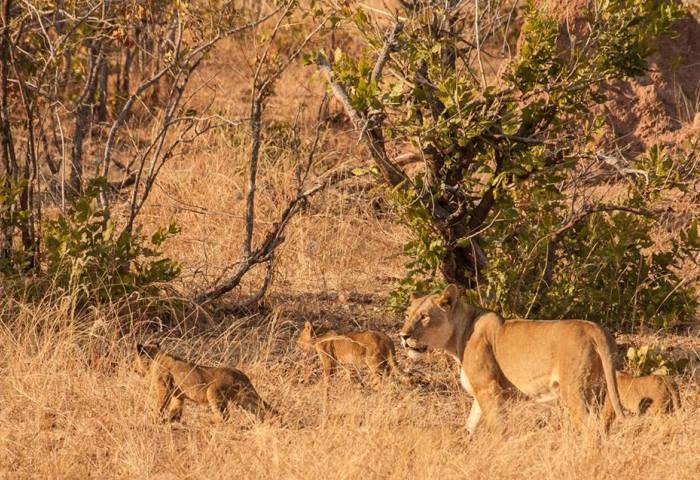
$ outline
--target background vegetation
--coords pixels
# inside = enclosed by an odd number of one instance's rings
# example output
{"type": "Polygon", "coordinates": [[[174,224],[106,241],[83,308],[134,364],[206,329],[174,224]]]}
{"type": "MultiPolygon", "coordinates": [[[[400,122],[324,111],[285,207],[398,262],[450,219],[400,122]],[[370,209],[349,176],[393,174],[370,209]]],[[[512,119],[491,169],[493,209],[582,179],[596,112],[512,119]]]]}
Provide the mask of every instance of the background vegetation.
{"type": "Polygon", "coordinates": [[[452,0],[372,1],[45,1],[2,0],[0,57],[0,412],[7,421],[0,431],[0,472],[15,477],[101,475],[131,477],[343,477],[470,476],[626,477],[639,468],[657,476],[686,477],[697,471],[697,408],[697,251],[700,241],[696,220],[700,90],[655,82],[661,56],[674,57],[673,78],[681,78],[689,68],[677,54],[655,50],[698,33],[696,2],[650,1],[541,2],[452,0]],[[293,340],[304,320],[339,331],[362,328],[396,332],[409,295],[440,289],[446,282],[459,282],[471,302],[524,318],[587,318],[616,330],[630,372],[680,372],[685,411],[671,418],[637,419],[618,425],[608,439],[579,438],[553,409],[514,405],[511,436],[505,443],[486,434],[470,440],[463,428],[469,400],[459,393],[453,365],[438,354],[410,368],[418,386],[407,391],[390,384],[377,393],[340,375],[324,405],[314,362],[293,349],[293,340]],[[184,424],[171,427],[153,422],[144,382],[129,369],[132,343],[153,338],[191,360],[236,366],[250,375],[262,395],[284,413],[279,422],[256,424],[241,413],[231,425],[210,425],[206,409],[186,407],[184,424]],[[610,125],[619,91],[637,84],[674,90],[674,138],[656,134],[643,149],[610,125]]]}

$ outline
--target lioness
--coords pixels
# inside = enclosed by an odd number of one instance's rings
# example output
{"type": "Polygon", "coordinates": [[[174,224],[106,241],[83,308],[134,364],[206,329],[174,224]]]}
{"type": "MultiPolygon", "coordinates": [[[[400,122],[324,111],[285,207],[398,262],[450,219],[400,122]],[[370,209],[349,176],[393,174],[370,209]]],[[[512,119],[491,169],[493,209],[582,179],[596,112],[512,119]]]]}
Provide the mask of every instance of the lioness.
{"type": "Polygon", "coordinates": [[[469,394],[475,397],[467,422],[467,430],[473,434],[483,413],[489,425],[498,425],[499,413],[504,394],[519,392],[540,402],[552,401],[558,398],[570,413],[577,427],[583,427],[589,404],[601,391],[605,383],[616,414],[623,415],[615,379],[612,353],[616,350],[614,340],[602,327],[590,322],[577,320],[547,321],[513,320],[505,321],[498,314],[471,306],[461,301],[458,287],[450,284],[443,293],[414,299],[409,306],[405,323],[400,332],[402,345],[409,349],[409,356],[415,358],[428,349],[443,349],[461,365],[460,383],[469,394]]]}
{"type": "Polygon", "coordinates": [[[226,421],[229,417],[228,409],[231,402],[261,418],[276,413],[258,394],[247,376],[237,369],[222,367],[209,367],[196,365],[161,351],[157,344],[142,345],[138,344],[136,348],[135,369],[143,375],[150,375],[151,384],[156,396],[157,406],[160,416],[168,406],[168,421],[180,421],[185,399],[198,403],[208,403],[215,416],[220,420],[226,421]]]}
{"type": "Polygon", "coordinates": [[[297,341],[298,348],[304,351],[315,351],[321,361],[324,379],[327,382],[337,364],[358,367],[366,366],[371,374],[372,382],[375,387],[379,385],[382,376],[394,373],[404,380],[405,375],[397,365],[395,359],[395,348],[391,339],[384,333],[372,330],[342,334],[332,331],[315,338],[311,323],[307,321],[297,341]]]}
{"type": "MultiPolygon", "coordinates": [[[[680,398],[678,386],[671,377],[664,375],[652,375],[636,377],[620,372],[616,372],[619,393],[622,406],[631,413],[639,415],[648,412],[654,414],[671,412],[680,408],[680,398]]],[[[603,409],[603,418],[606,425],[610,424],[614,418],[615,412],[607,397],[603,409]]]]}

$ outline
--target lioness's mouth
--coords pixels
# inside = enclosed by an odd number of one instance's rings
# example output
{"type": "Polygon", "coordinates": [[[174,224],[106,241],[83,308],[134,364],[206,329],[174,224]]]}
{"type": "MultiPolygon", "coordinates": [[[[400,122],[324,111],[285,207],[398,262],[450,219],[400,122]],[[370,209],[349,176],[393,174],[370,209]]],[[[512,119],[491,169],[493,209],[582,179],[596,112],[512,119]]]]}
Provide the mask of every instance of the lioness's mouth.
{"type": "Polygon", "coordinates": [[[425,353],[427,350],[427,346],[417,347],[408,346],[407,344],[406,348],[407,348],[418,353],[425,353]]]}
{"type": "Polygon", "coordinates": [[[412,345],[411,346],[410,337],[401,337],[401,343],[403,347],[415,352],[420,353],[425,353],[427,350],[427,346],[422,346],[412,345]]]}

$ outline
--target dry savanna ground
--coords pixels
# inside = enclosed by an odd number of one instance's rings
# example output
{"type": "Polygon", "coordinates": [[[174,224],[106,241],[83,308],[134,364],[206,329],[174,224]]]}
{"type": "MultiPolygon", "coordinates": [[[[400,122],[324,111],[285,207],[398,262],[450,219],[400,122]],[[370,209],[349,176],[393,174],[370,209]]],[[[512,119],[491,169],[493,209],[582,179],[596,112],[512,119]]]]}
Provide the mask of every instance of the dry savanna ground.
{"type": "MultiPolygon", "coordinates": [[[[700,471],[700,397],[696,383],[681,381],[682,410],[670,416],[629,418],[615,423],[609,437],[601,436],[594,426],[585,434],[574,432],[557,407],[520,403],[509,406],[505,436],[482,430],[471,438],[464,427],[470,400],[459,390],[454,365],[438,354],[416,366],[400,360],[420,382],[408,387],[389,381],[378,390],[371,389],[359,374],[337,372],[325,403],[316,360],[296,351],[290,339],[299,326],[287,318],[289,311],[279,311],[268,325],[252,327],[248,318],[206,335],[163,335],[162,342],[168,349],[193,360],[215,364],[233,364],[247,372],[261,394],[281,412],[280,418],[260,423],[238,411],[227,424],[215,423],[207,406],[186,405],[182,423],[164,424],[156,420],[146,381],[130,369],[131,338],[119,338],[103,321],[80,331],[62,326],[60,333],[48,334],[28,327],[38,320],[49,324],[69,312],[49,311],[42,317],[28,313],[20,315],[23,334],[2,330],[2,376],[0,380],[0,462],[3,478],[285,478],[640,478],[695,479],[700,471]],[[110,348],[108,355],[95,354],[110,348]]],[[[306,313],[311,317],[329,310],[343,311],[339,303],[325,301],[306,313]]],[[[360,323],[392,330],[392,323],[362,318],[360,323]]],[[[355,306],[358,317],[368,307],[355,306]]]]}
{"type": "MultiPolygon", "coordinates": [[[[470,438],[465,427],[471,400],[459,389],[457,367],[437,352],[419,363],[411,363],[399,349],[399,362],[416,380],[410,386],[389,382],[375,392],[360,372],[338,372],[333,381],[325,403],[317,359],[297,351],[293,342],[305,320],[341,331],[364,328],[382,329],[395,338],[402,319],[385,311],[386,298],[402,272],[402,247],[409,235],[387,203],[373,201],[381,193],[364,187],[359,179],[320,193],[289,227],[278,257],[274,281],[260,312],[193,322],[187,319],[174,328],[137,328],[148,317],[119,303],[98,308],[76,319],[69,304],[29,306],[0,302],[0,317],[11,312],[13,321],[0,327],[0,478],[341,478],[430,478],[681,479],[700,478],[700,386],[692,378],[679,378],[683,408],[674,415],[617,420],[608,436],[601,435],[595,426],[583,434],[574,431],[557,407],[520,403],[508,406],[507,431],[503,436],[482,430],[470,438]],[[203,364],[236,366],[248,374],[261,395],[282,413],[278,419],[259,423],[238,411],[228,424],[215,424],[207,406],[186,405],[182,423],[164,424],[156,420],[147,382],[131,369],[133,342],[157,338],[166,350],[203,364]]],[[[175,218],[183,232],[165,247],[168,255],[182,263],[183,273],[177,288],[185,297],[222,275],[241,256],[248,133],[244,127],[210,132],[166,165],[140,219],[147,233],[175,218]]],[[[201,104],[215,104],[217,112],[232,119],[247,116],[250,71],[240,67],[246,48],[231,41],[218,49],[196,81],[201,104]]],[[[261,161],[257,203],[256,240],[261,238],[293,191],[295,162],[268,140],[261,161]]],[[[264,118],[291,122],[302,104],[302,137],[311,138],[315,111],[324,85],[302,65],[293,65],[282,79],[264,118]]],[[[365,154],[347,123],[324,135],[319,164],[325,168],[345,162],[362,162],[365,154]]],[[[700,351],[698,336],[624,337],[633,344],[682,345],[686,350],[700,351]]],[[[262,277],[256,271],[233,296],[254,292],[262,277]]]]}

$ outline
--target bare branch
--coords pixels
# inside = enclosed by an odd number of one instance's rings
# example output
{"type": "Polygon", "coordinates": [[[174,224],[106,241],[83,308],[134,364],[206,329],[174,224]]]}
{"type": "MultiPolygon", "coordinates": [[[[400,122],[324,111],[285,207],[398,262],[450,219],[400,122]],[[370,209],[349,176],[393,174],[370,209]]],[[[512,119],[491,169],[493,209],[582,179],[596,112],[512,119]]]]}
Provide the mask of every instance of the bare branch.
{"type": "Polygon", "coordinates": [[[217,312],[228,314],[237,314],[248,309],[259,301],[265,294],[271,283],[274,272],[274,259],[271,258],[267,263],[265,276],[262,284],[256,293],[237,303],[227,304],[217,307],[217,312]]]}
{"type": "Polygon", "coordinates": [[[323,190],[352,177],[352,171],[358,166],[354,165],[334,170],[325,175],[323,179],[314,186],[298,194],[290,200],[288,204],[272,227],[259,247],[253,250],[244,260],[239,263],[233,273],[224,282],[201,293],[194,298],[194,302],[200,304],[206,304],[232,290],[237,286],[251,267],[257,264],[270,261],[275,249],[284,241],[283,233],[286,227],[294,216],[301,210],[304,203],[314,195],[323,190]]]}
{"type": "Polygon", "coordinates": [[[403,171],[403,170],[390,160],[385,150],[383,135],[381,128],[382,117],[380,112],[374,113],[365,119],[354,109],[344,88],[340,83],[336,81],[330,64],[324,56],[319,54],[315,62],[324,75],[331,90],[337,100],[342,104],[345,111],[356,129],[362,132],[362,138],[366,141],[373,159],[387,182],[394,187],[411,182],[403,171]]]}
{"type": "Polygon", "coordinates": [[[400,22],[395,24],[385,37],[385,42],[376,62],[371,75],[371,82],[376,83],[380,81],[384,67],[389,58],[390,54],[398,49],[398,36],[401,32],[403,28],[403,23],[400,22]]]}

